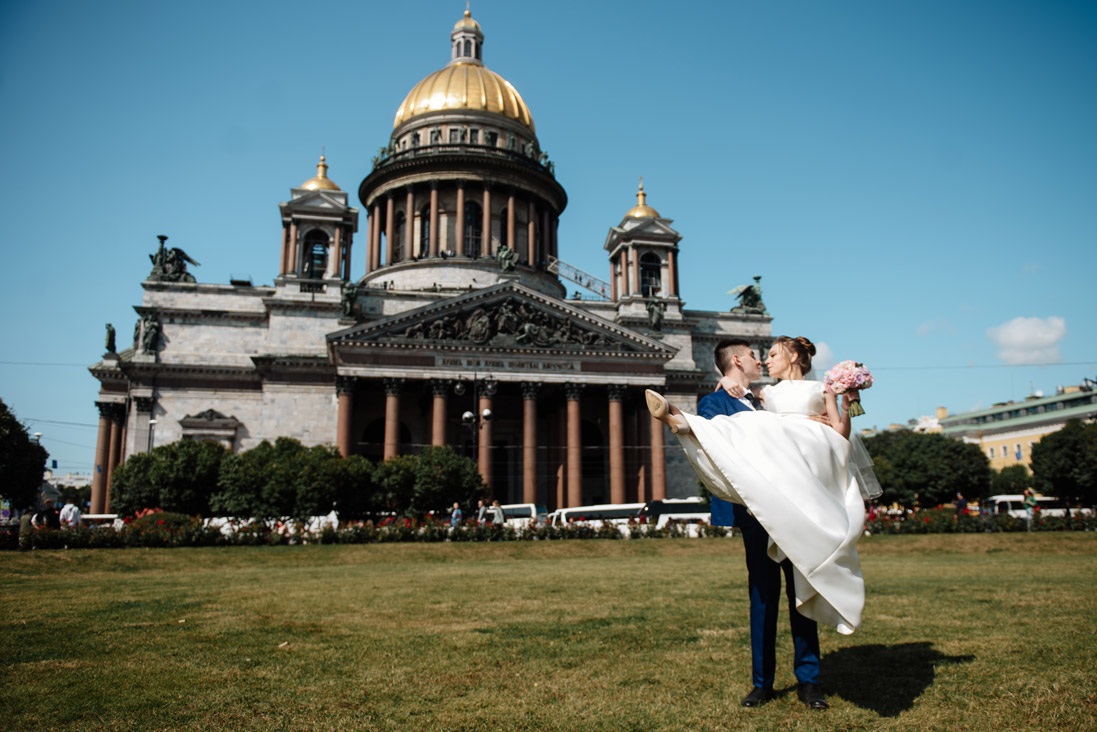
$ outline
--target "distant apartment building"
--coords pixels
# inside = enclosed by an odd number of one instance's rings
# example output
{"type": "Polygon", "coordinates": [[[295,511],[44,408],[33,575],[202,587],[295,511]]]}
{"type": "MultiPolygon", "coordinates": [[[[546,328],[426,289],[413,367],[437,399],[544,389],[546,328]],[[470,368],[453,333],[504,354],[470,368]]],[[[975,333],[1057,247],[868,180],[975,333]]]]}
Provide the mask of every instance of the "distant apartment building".
{"type": "Polygon", "coordinates": [[[1032,447],[1044,436],[1060,429],[1072,418],[1092,422],[1097,415],[1097,382],[1086,378],[1081,385],[1058,387],[1054,396],[1043,396],[1038,392],[1022,401],[998,403],[990,408],[949,416],[944,408],[937,409],[941,434],[969,443],[979,445],[996,471],[1012,465],[1030,466],[1032,447]]]}

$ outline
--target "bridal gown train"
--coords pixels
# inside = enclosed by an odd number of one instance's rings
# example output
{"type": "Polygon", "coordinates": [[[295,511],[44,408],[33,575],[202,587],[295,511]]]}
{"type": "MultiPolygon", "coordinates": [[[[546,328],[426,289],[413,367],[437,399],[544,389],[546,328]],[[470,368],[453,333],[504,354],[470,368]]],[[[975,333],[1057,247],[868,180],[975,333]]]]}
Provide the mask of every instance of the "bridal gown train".
{"type": "Polygon", "coordinates": [[[850,443],[831,428],[807,417],[824,411],[823,383],[798,379],[764,387],[765,411],[720,415],[710,419],[683,413],[691,430],[677,435],[705,486],[716,496],[745,505],[770,535],[768,554],[775,561],[790,560],[794,568],[794,588],[799,613],[848,635],[860,627],[865,591],[855,544],[863,532],[864,508],[856,470],[850,470],[850,443]]]}

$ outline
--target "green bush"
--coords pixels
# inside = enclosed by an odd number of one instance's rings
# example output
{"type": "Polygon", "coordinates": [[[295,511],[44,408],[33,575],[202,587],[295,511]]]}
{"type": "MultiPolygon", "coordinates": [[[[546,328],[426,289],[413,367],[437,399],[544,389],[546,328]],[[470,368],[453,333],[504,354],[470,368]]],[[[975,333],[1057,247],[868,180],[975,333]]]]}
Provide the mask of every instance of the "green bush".
{"type": "Polygon", "coordinates": [[[115,470],[111,486],[111,506],[113,511],[122,515],[131,515],[144,508],[155,508],[192,515],[210,515],[209,499],[217,484],[222,462],[230,455],[226,449],[215,443],[184,440],[155,448],[149,453],[133,455],[115,470]]]}

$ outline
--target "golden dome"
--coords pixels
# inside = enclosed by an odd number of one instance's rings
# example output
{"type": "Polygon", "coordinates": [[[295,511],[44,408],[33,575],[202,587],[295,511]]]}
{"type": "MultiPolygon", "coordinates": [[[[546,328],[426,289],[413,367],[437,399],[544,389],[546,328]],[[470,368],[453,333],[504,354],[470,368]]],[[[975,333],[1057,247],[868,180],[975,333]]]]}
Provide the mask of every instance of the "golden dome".
{"type": "Polygon", "coordinates": [[[454,32],[466,29],[472,29],[479,33],[482,33],[481,27],[478,22],[471,18],[470,10],[466,9],[464,12],[464,17],[459,20],[455,25],[453,31],[454,32]]]}
{"type": "Polygon", "coordinates": [[[499,75],[479,64],[459,62],[449,65],[431,74],[414,86],[396,112],[394,128],[417,116],[433,112],[452,110],[468,110],[488,112],[499,114],[520,123],[535,132],[534,124],[528,107],[514,86],[499,75]]]}
{"type": "Polygon", "coordinates": [[[654,217],[658,219],[659,215],[657,211],[645,203],[646,197],[643,187],[642,177],[641,177],[637,194],[637,205],[632,208],[626,213],[625,217],[640,218],[654,217]]]}
{"type": "Polygon", "coordinates": [[[326,174],[328,166],[325,161],[327,159],[322,155],[317,166],[317,175],[303,183],[300,187],[304,189],[313,190],[323,189],[326,190],[341,190],[338,185],[328,178],[326,174]]]}

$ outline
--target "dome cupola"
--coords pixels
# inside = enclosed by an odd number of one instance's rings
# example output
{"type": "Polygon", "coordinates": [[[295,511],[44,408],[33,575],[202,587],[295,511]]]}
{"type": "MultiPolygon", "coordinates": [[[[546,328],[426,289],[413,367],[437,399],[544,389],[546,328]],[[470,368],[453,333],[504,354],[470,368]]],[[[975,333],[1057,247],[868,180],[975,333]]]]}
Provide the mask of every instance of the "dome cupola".
{"type": "Polygon", "coordinates": [[[301,184],[300,188],[311,190],[332,190],[337,191],[341,190],[335,182],[328,178],[326,174],[328,167],[325,156],[321,155],[320,160],[317,166],[317,175],[301,184]]]}

